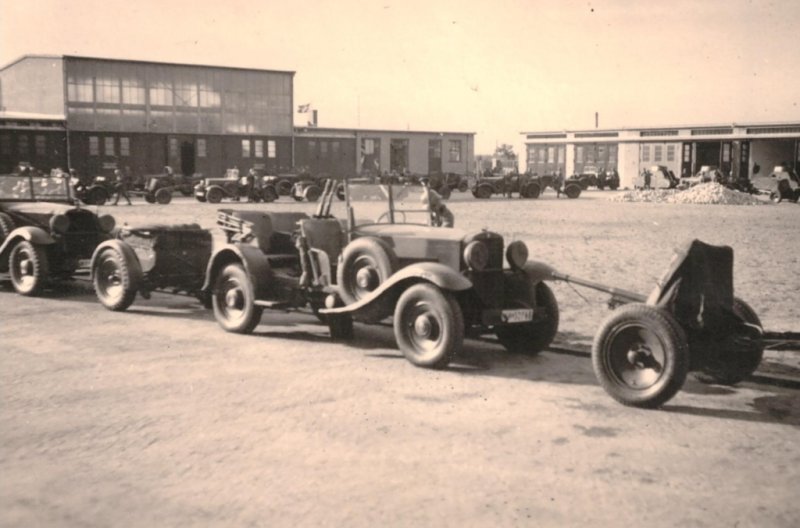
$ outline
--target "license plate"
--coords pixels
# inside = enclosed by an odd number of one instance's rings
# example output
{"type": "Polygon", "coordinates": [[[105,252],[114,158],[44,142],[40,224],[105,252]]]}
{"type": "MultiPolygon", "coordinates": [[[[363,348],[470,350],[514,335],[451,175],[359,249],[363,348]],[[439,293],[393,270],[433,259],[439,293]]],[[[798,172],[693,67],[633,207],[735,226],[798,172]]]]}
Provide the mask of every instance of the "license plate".
{"type": "Polygon", "coordinates": [[[501,313],[501,320],[505,323],[519,323],[532,321],[533,317],[533,309],[511,309],[509,310],[503,310],[501,313]]]}

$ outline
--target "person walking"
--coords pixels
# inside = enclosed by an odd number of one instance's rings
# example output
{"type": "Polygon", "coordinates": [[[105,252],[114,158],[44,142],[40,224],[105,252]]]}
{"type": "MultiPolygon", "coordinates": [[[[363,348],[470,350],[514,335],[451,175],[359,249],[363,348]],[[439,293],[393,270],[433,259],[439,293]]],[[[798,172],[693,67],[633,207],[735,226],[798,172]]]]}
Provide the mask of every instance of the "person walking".
{"type": "Polygon", "coordinates": [[[116,180],[115,188],[116,198],[112,205],[117,205],[121,197],[124,197],[127,201],[127,205],[133,205],[127,192],[130,184],[130,176],[115,168],[114,173],[116,180]]]}

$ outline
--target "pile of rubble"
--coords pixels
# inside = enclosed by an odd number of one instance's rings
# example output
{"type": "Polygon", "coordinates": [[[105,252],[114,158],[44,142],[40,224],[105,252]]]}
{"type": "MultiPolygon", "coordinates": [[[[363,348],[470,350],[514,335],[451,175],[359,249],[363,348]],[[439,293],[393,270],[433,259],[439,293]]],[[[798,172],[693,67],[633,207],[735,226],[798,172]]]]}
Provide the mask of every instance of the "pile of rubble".
{"type": "Polygon", "coordinates": [[[611,198],[612,201],[625,202],[643,202],[689,204],[753,205],[771,204],[750,194],[729,189],[717,182],[710,182],[697,185],[685,190],[636,190],[623,193],[611,198]]]}

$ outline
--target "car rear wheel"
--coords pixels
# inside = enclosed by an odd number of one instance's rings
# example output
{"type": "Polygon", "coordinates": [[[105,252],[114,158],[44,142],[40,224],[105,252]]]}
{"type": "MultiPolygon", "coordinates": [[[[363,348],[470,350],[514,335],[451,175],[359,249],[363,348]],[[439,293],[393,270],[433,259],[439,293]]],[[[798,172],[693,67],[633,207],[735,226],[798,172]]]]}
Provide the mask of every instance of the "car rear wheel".
{"type": "Polygon", "coordinates": [[[91,205],[103,205],[107,202],[109,198],[109,194],[106,190],[101,187],[95,187],[90,189],[87,193],[87,203],[91,205]]]}
{"type": "Polygon", "coordinates": [[[309,202],[316,202],[319,198],[321,194],[321,191],[319,187],[315,185],[312,185],[305,189],[303,193],[304,197],[309,202]]]}
{"type": "Polygon", "coordinates": [[[479,199],[487,199],[491,198],[493,192],[491,185],[480,185],[475,189],[474,196],[479,199]]]}
{"type": "Polygon", "coordinates": [[[148,192],[144,194],[144,198],[147,203],[154,204],[156,203],[156,199],[153,193],[149,192],[148,192]]]}
{"type": "Polygon", "coordinates": [[[208,202],[213,204],[220,203],[223,197],[223,191],[219,188],[210,188],[206,194],[206,198],[208,202]]]}
{"type": "Polygon", "coordinates": [[[581,193],[582,189],[580,185],[572,183],[574,184],[568,184],[565,189],[564,192],[569,199],[575,199],[579,197],[581,193]]]}
{"type": "Polygon", "coordinates": [[[523,197],[526,198],[535,199],[539,197],[541,192],[541,189],[538,183],[529,183],[523,188],[524,192],[523,197]]]}
{"type": "Polygon", "coordinates": [[[614,399],[625,405],[644,408],[656,408],[668,401],[683,387],[689,368],[689,349],[685,333],[671,314],[663,309],[639,303],[633,303],[618,308],[604,321],[595,337],[592,348],[592,362],[597,379],[606,392],[614,399]]]}
{"type": "Polygon", "coordinates": [[[277,190],[279,195],[284,196],[292,194],[293,184],[290,180],[281,180],[277,182],[277,190]]]}
{"type": "Polygon", "coordinates": [[[534,355],[546,349],[551,344],[557,333],[559,324],[559,309],[555,296],[550,288],[544,283],[532,284],[527,279],[510,276],[505,280],[505,292],[511,296],[506,307],[514,309],[538,307],[543,314],[537,319],[527,323],[509,324],[496,327],[495,332],[500,342],[509,352],[534,355]]]}
{"type": "MultiPolygon", "coordinates": [[[[352,304],[368,296],[393,274],[398,268],[397,258],[393,250],[378,238],[364,237],[355,240],[346,246],[343,252],[342,261],[337,270],[337,283],[340,289],[340,295],[345,304],[352,304]]],[[[386,314],[379,318],[390,315],[386,314]]]]}
{"type": "Polygon", "coordinates": [[[443,291],[431,283],[420,283],[410,287],[400,296],[395,310],[393,323],[395,338],[400,349],[408,360],[416,366],[431,368],[445,368],[462,347],[464,336],[464,322],[461,307],[451,293],[443,291]]]}
{"type": "Polygon", "coordinates": [[[263,312],[262,308],[254,304],[255,298],[252,284],[241,264],[233,263],[224,267],[217,277],[212,295],[212,305],[215,317],[222,328],[229,332],[246,334],[251,333],[260,321],[263,312]]]}
{"type": "Polygon", "coordinates": [[[12,250],[9,257],[9,272],[13,286],[17,293],[28,296],[34,296],[41,293],[49,277],[49,264],[45,248],[26,241],[20,241],[12,250]]]}
{"type": "Polygon", "coordinates": [[[467,192],[469,188],[468,182],[464,180],[460,181],[457,188],[459,192],[467,192]]]}
{"type": "Polygon", "coordinates": [[[128,262],[124,254],[113,248],[106,248],[96,259],[92,271],[93,282],[96,295],[101,304],[108,309],[114,311],[124,311],[133,303],[137,292],[133,283],[131,272],[132,263],[128,262]]]}
{"type": "Polygon", "coordinates": [[[155,194],[155,199],[158,204],[165,205],[170,203],[172,198],[172,192],[165,188],[157,190],[155,194]]]}
{"type": "Polygon", "coordinates": [[[268,203],[273,202],[278,199],[278,194],[276,190],[273,186],[266,186],[262,191],[262,197],[263,201],[268,203]]]}

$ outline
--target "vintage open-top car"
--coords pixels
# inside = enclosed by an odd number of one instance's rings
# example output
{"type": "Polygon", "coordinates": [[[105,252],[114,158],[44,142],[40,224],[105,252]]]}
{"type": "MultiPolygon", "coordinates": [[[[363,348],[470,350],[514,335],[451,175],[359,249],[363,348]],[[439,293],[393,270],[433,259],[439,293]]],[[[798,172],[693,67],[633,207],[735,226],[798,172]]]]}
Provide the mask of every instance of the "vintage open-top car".
{"type": "Polygon", "coordinates": [[[434,227],[425,187],[406,185],[346,184],[345,219],[334,218],[329,212],[336,187],[331,181],[326,187],[316,214],[220,210],[217,223],[226,231],[228,243],[217,251],[208,262],[204,290],[209,294],[217,321],[226,331],[248,333],[259,323],[264,308],[288,309],[308,306],[329,324],[333,337],[347,337],[352,334],[352,321],[375,322],[392,317],[397,345],[414,365],[437,368],[446,366],[461,348],[465,334],[495,333],[506,349],[534,354],[546,348],[555,336],[559,319],[558,305],[550,288],[539,280],[527,262],[528,250],[519,240],[506,245],[501,235],[487,230],[475,232],[434,227]]]}
{"type": "Polygon", "coordinates": [[[52,280],[69,278],[79,269],[87,267],[92,253],[97,245],[110,237],[115,224],[113,217],[109,215],[98,216],[89,210],[78,207],[71,193],[68,175],[50,176],[31,171],[25,174],[0,175],[0,273],[7,273],[16,291],[24,295],[36,295],[52,280]]]}

